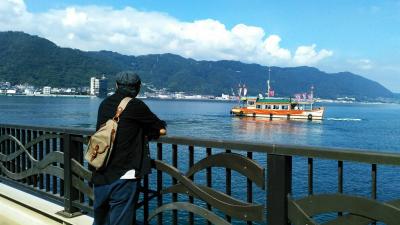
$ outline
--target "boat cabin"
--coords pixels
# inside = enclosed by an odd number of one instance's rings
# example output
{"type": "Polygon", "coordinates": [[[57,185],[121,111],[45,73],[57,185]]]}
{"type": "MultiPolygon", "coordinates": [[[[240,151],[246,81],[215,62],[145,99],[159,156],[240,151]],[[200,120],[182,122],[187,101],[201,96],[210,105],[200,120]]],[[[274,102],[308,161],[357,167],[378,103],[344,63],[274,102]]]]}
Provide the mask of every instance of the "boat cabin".
{"type": "Polygon", "coordinates": [[[240,100],[240,105],[241,107],[245,107],[248,109],[256,109],[277,110],[311,110],[313,109],[312,104],[313,106],[312,102],[299,102],[295,101],[290,98],[284,98],[262,97],[242,97],[240,100]]]}

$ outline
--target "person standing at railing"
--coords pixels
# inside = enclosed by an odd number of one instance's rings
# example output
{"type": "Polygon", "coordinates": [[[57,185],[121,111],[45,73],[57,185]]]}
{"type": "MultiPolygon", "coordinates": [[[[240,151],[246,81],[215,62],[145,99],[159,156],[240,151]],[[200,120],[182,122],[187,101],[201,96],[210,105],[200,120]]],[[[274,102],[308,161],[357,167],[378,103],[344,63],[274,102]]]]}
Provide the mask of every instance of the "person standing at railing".
{"type": "Polygon", "coordinates": [[[121,115],[113,148],[107,167],[94,171],[92,181],[94,185],[94,225],[130,225],[135,223],[135,206],[137,203],[139,195],[138,187],[140,183],[140,179],[151,171],[151,162],[149,150],[145,146],[145,136],[148,139],[156,139],[161,135],[165,134],[166,123],[158,118],[155,114],[151,112],[147,105],[136,97],[140,90],[141,85],[141,81],[138,75],[130,71],[118,73],[116,77],[116,93],[108,97],[100,104],[98,114],[96,130],[109,119],[113,117],[118,106],[122,99],[128,96],[132,98],[121,115]]]}

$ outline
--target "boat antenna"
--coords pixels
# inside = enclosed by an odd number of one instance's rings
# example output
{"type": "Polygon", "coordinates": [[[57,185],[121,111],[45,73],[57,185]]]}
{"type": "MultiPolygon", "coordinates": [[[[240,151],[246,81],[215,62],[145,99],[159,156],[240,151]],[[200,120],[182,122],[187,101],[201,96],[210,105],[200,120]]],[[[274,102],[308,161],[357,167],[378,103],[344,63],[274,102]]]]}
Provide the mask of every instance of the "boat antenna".
{"type": "Polygon", "coordinates": [[[311,88],[310,99],[311,105],[311,109],[313,109],[313,105],[314,101],[313,97],[314,95],[314,85],[312,85],[311,88]]]}
{"type": "Polygon", "coordinates": [[[312,85],[311,87],[311,91],[310,95],[311,93],[311,98],[310,96],[311,100],[313,100],[314,92],[314,85],[312,85]]]}

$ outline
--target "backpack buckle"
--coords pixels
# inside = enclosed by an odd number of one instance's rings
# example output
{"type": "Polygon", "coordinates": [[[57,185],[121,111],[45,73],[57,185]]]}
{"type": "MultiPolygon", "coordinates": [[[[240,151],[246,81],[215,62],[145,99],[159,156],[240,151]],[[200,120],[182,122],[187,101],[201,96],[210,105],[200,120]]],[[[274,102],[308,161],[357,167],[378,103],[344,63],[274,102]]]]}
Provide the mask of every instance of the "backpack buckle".
{"type": "Polygon", "coordinates": [[[118,123],[119,121],[119,117],[123,110],[123,108],[122,107],[118,107],[115,115],[113,118],[114,121],[118,123]]]}

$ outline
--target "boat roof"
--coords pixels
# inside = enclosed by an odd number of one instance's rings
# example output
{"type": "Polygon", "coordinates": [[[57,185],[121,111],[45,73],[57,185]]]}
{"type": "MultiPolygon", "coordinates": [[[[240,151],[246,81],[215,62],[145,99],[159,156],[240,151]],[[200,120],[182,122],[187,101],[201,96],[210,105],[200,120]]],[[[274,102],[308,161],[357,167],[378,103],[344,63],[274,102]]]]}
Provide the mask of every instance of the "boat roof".
{"type": "Polygon", "coordinates": [[[311,104],[314,102],[312,101],[303,101],[305,100],[296,101],[296,99],[288,98],[267,97],[260,97],[262,98],[255,96],[247,96],[245,97],[241,97],[242,102],[243,101],[252,100],[256,100],[257,103],[272,103],[289,104],[293,103],[298,104],[311,104]]]}
{"type": "Polygon", "coordinates": [[[256,100],[258,101],[256,102],[261,103],[284,103],[289,104],[291,103],[291,99],[289,98],[260,98],[256,100]]]}

